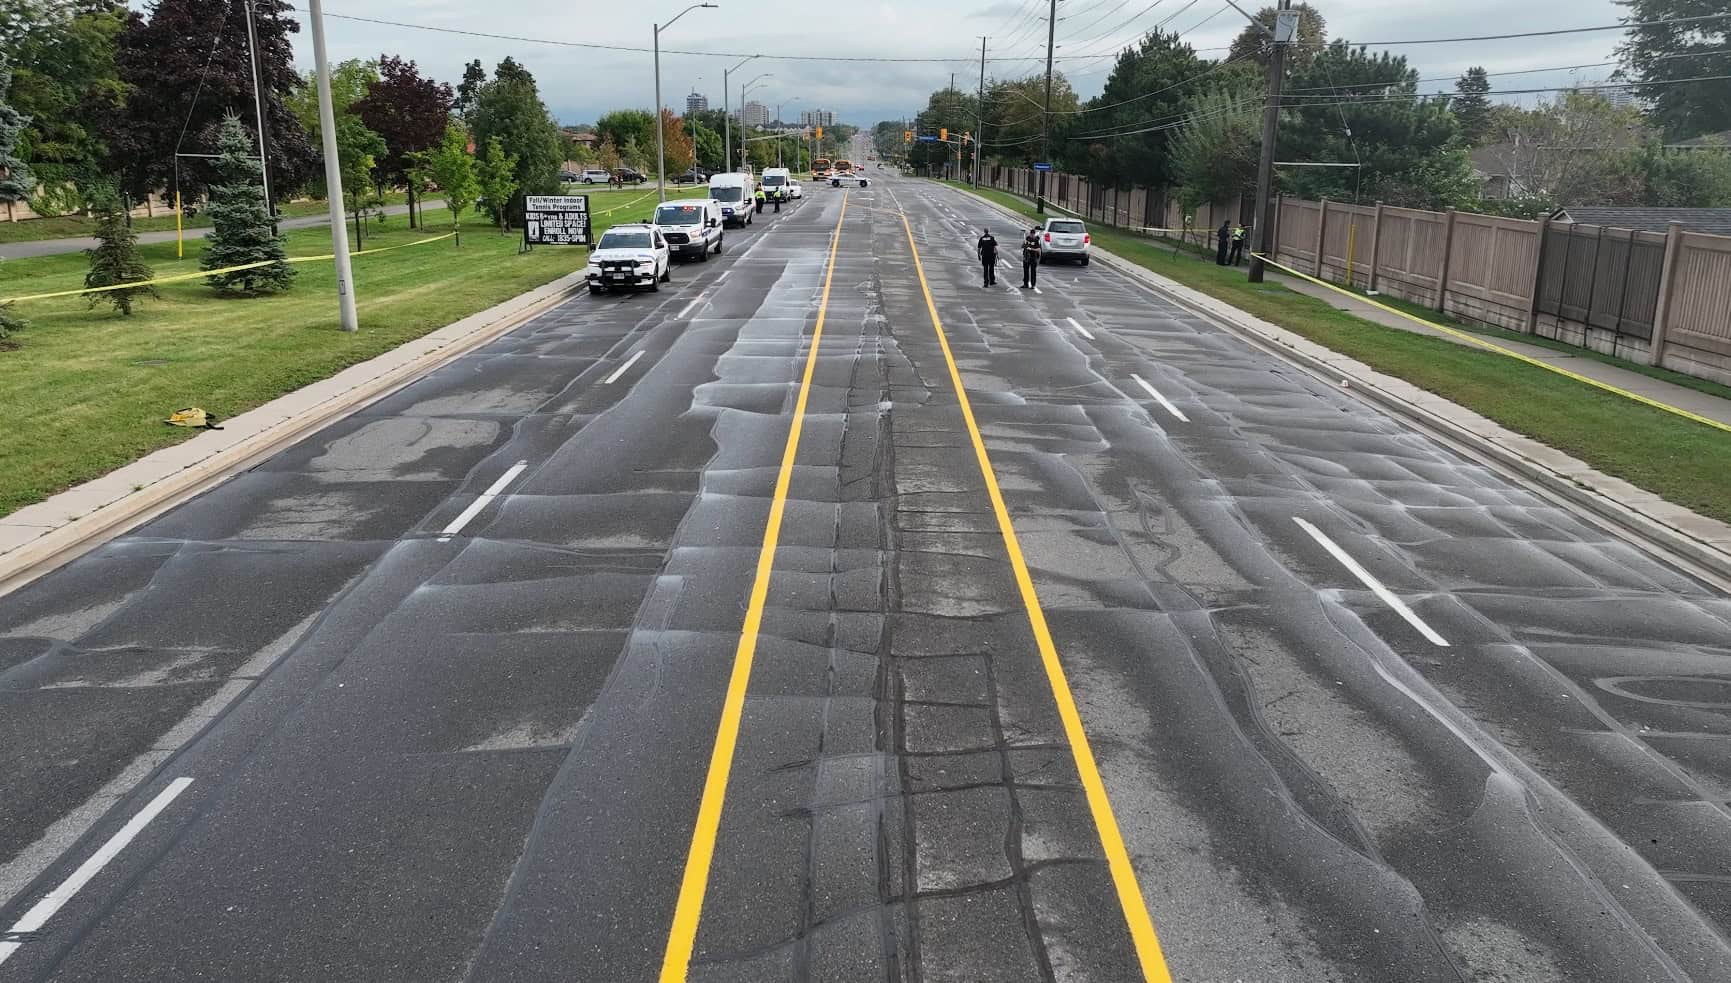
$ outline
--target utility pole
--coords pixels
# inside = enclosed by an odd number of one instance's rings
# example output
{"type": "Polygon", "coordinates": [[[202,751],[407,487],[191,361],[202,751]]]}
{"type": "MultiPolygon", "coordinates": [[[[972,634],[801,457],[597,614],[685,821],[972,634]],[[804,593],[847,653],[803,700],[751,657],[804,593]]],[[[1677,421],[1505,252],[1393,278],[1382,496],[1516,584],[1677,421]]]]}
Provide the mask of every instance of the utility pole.
{"type": "Polygon", "coordinates": [[[353,290],[352,269],[342,203],[343,193],[328,61],[322,16],[321,0],[309,0],[309,16],[314,47],[317,94],[328,201],[331,219],[334,260],[342,331],[353,332],[358,331],[358,317],[353,290]]]}
{"type": "Polygon", "coordinates": [[[731,111],[729,91],[729,77],[731,73],[737,71],[750,61],[761,56],[753,55],[746,58],[732,68],[724,70],[724,157],[723,172],[729,172],[734,170],[734,166],[731,153],[731,111]]]}
{"type": "Polygon", "coordinates": [[[665,202],[665,133],[661,114],[662,110],[659,64],[659,34],[662,29],[669,27],[691,10],[703,8],[716,8],[716,4],[706,2],[688,6],[665,24],[653,24],[654,75],[655,107],[654,118],[657,135],[657,150],[658,202],[665,202]]]}
{"type": "Polygon", "coordinates": [[[254,20],[254,0],[245,0],[245,17],[255,105],[255,113],[264,200],[266,210],[271,219],[273,231],[276,227],[276,218],[270,186],[269,160],[261,81],[260,56],[258,49],[254,20]]]}
{"type": "Polygon", "coordinates": [[[979,84],[977,103],[976,126],[973,149],[973,162],[972,185],[977,188],[979,184],[981,155],[983,134],[983,87],[985,67],[987,36],[982,36],[979,84]]]}
{"type": "Polygon", "coordinates": [[[1268,69],[1267,92],[1262,130],[1255,217],[1255,245],[1248,272],[1248,281],[1254,283],[1263,282],[1265,269],[1260,257],[1267,254],[1272,244],[1270,237],[1273,225],[1272,194],[1273,171],[1284,71],[1285,51],[1296,37],[1299,12],[1293,10],[1291,0],[1280,0],[1274,29],[1271,33],[1271,50],[1268,69]]]}
{"type": "MultiPolygon", "coordinates": [[[[1053,54],[1055,43],[1056,5],[1058,0],[1050,0],[1048,23],[1048,46],[1046,64],[1044,109],[1042,117],[1042,163],[1050,163],[1050,120],[1051,114],[1053,54]]],[[[1045,213],[1047,178],[1048,170],[1040,170],[1036,198],[1036,210],[1040,215],[1045,213]]]]}

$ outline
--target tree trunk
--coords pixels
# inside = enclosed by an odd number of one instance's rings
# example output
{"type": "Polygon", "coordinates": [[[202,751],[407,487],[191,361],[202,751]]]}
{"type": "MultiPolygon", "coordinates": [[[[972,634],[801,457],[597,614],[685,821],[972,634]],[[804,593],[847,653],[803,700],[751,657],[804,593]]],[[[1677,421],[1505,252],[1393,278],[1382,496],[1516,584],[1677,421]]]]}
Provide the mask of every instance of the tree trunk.
{"type": "Polygon", "coordinates": [[[416,204],[416,200],[414,183],[412,180],[407,187],[408,227],[412,230],[418,228],[415,208],[416,204]]]}

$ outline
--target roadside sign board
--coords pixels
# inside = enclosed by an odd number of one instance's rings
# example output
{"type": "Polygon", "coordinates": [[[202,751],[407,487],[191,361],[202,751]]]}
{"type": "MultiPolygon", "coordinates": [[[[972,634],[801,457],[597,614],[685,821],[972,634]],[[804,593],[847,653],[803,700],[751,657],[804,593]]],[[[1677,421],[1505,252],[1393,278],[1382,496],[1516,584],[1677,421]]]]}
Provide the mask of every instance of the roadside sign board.
{"type": "Polygon", "coordinates": [[[1053,170],[1052,164],[1048,162],[1038,162],[1033,164],[1033,169],[1036,171],[1042,171],[1049,172],[1053,170]]]}
{"type": "Polygon", "coordinates": [[[565,195],[561,196],[527,196],[524,220],[524,245],[592,245],[588,195],[565,195]]]}
{"type": "Polygon", "coordinates": [[[920,135],[915,138],[919,142],[938,142],[938,137],[934,135],[920,135]]]}

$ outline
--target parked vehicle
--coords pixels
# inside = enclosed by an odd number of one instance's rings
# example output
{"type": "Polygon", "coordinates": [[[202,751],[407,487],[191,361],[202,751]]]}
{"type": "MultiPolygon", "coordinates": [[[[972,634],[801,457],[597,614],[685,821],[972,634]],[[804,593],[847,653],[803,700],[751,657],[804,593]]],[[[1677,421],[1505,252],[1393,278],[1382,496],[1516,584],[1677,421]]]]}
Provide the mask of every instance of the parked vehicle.
{"type": "Polygon", "coordinates": [[[616,170],[614,174],[617,180],[622,184],[642,184],[646,179],[645,175],[640,172],[628,167],[624,167],[616,170]]]}
{"type": "Polygon", "coordinates": [[[596,168],[590,168],[582,171],[576,179],[581,184],[610,184],[610,176],[608,170],[596,168]]]}
{"type": "Polygon", "coordinates": [[[692,199],[664,202],[657,207],[653,224],[662,231],[672,254],[707,261],[709,253],[721,254],[723,246],[723,236],[721,204],[713,199],[692,199]]]}
{"type": "Polygon", "coordinates": [[[780,167],[769,167],[763,171],[761,183],[764,189],[767,200],[772,202],[790,200],[791,196],[788,186],[792,181],[791,173],[788,168],[780,167]]]}
{"type": "Polygon", "coordinates": [[[580,181],[580,175],[576,172],[565,170],[560,171],[559,181],[566,183],[574,183],[580,181]]]}
{"type": "Polygon", "coordinates": [[[670,251],[663,233],[653,224],[617,225],[605,232],[590,255],[586,275],[589,291],[595,295],[614,288],[635,288],[646,287],[652,291],[659,289],[659,283],[670,281],[670,251]]]}
{"type": "Polygon", "coordinates": [[[738,171],[713,175],[709,181],[710,197],[719,203],[724,226],[743,226],[752,224],[754,211],[753,200],[756,188],[753,176],[738,171]]]}
{"type": "Polygon", "coordinates": [[[1048,218],[1045,223],[1039,239],[1040,251],[1040,262],[1043,264],[1059,258],[1074,260],[1085,266],[1089,264],[1089,249],[1092,236],[1087,232],[1084,222],[1078,219],[1060,218],[1048,218]]]}
{"type": "Polygon", "coordinates": [[[797,180],[789,181],[789,194],[792,199],[803,199],[803,188],[801,183],[797,180]]]}
{"type": "Polygon", "coordinates": [[[829,180],[832,187],[850,186],[863,188],[868,186],[869,181],[862,172],[847,171],[843,172],[838,169],[829,180]]]}
{"type": "Polygon", "coordinates": [[[695,184],[707,182],[714,172],[700,167],[694,167],[675,176],[670,179],[676,184],[695,184]]]}

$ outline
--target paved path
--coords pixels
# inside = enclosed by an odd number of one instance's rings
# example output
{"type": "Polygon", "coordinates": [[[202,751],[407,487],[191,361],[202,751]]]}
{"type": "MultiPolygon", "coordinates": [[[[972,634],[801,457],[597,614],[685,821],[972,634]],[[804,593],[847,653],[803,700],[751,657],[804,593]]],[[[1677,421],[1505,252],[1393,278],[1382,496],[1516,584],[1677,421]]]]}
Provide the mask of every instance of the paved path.
{"type": "MultiPolygon", "coordinates": [[[[1578,354],[1513,340],[1491,339],[1497,344],[1513,351],[1563,367],[1571,371],[1724,423],[1731,424],[1731,400],[1578,354]]],[[[1293,290],[1321,299],[1339,309],[1387,326],[1428,335],[1461,344],[1469,343],[1446,333],[1421,326],[1360,300],[1270,269],[1270,276],[1293,290]]]]}
{"type": "MultiPolygon", "coordinates": [[[[0,244],[0,260],[26,258],[76,252],[94,247],[98,241],[91,237],[64,238],[0,244]]],[[[280,228],[288,229],[308,228],[329,225],[328,214],[285,219],[280,222],[280,228]]],[[[140,233],[137,238],[140,244],[171,242],[176,240],[177,233],[171,230],[140,233]]],[[[211,231],[208,226],[184,229],[186,239],[202,239],[211,231]]],[[[408,205],[387,205],[383,211],[388,215],[407,215],[408,205]]],[[[441,199],[425,202],[421,206],[424,211],[445,206],[441,199]]]]}
{"type": "Polygon", "coordinates": [[[947,188],[884,176],[863,190],[814,189],[802,205],[727,235],[725,255],[683,266],[657,294],[582,296],[0,601],[0,932],[0,980],[969,981],[1192,981],[1731,980],[1726,867],[1731,601],[1102,265],[1045,268],[1038,292],[981,286],[971,238],[999,215],[947,188]]]}

